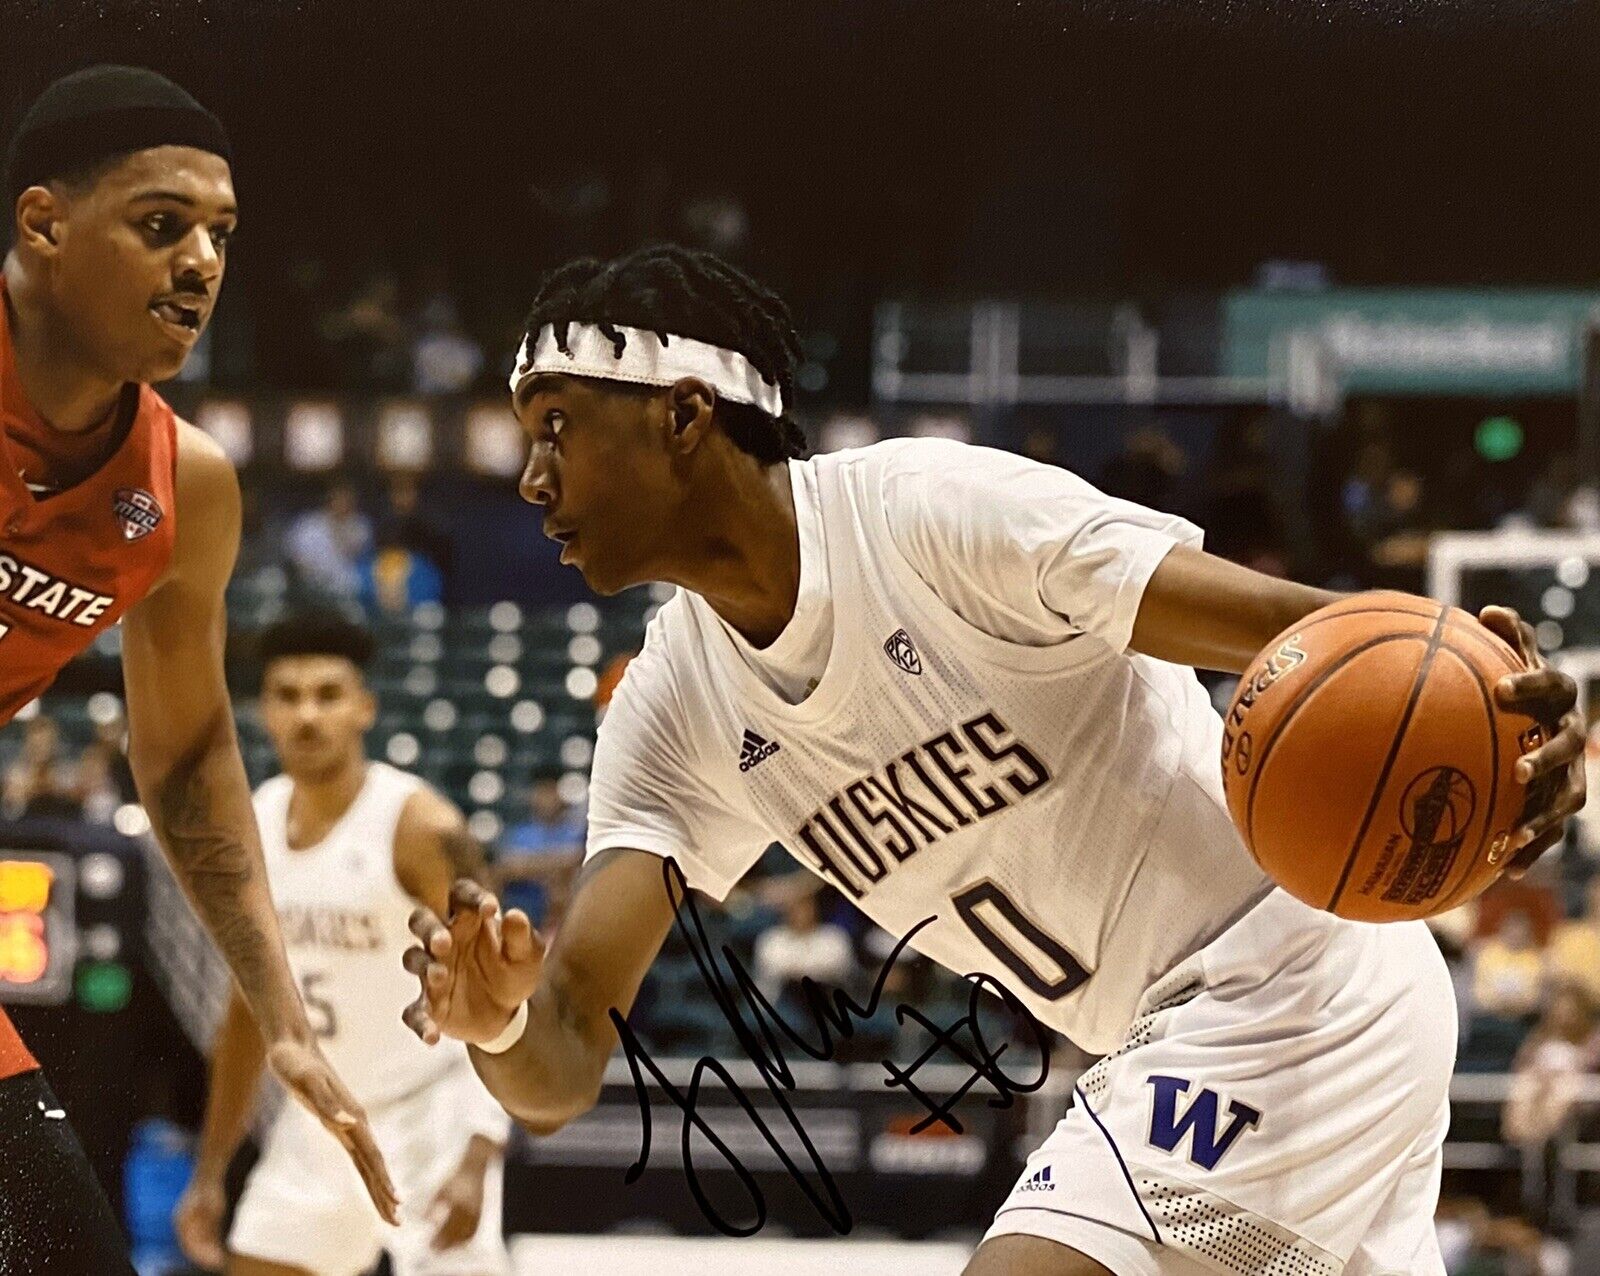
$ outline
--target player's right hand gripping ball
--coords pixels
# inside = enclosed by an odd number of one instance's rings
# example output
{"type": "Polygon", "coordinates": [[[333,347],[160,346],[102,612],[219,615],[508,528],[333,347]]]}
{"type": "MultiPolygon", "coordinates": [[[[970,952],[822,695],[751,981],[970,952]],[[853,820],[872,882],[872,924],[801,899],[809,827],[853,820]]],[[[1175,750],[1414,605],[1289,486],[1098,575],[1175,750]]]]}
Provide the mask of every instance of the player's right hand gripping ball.
{"type": "Polygon", "coordinates": [[[1357,921],[1395,921],[1425,917],[1456,907],[1482,891],[1504,872],[1529,791],[1513,774],[1518,757],[1538,747],[1546,733],[1533,719],[1498,708],[1492,690],[1501,677],[1526,668],[1518,653],[1466,612],[1404,593],[1370,592],[1342,600],[1312,614],[1273,640],[1244,675],[1225,719],[1222,758],[1226,794],[1232,818],[1257,862],[1283,888],[1307,904],[1357,921]]]}

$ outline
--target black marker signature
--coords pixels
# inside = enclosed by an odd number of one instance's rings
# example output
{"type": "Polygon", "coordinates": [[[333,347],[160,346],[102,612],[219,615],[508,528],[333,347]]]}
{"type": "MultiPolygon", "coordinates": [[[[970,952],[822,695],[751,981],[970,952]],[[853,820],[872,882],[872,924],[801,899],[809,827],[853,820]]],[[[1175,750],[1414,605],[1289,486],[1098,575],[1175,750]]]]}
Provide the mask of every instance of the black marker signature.
{"type": "MultiPolygon", "coordinates": [[[[837,1038],[851,1038],[858,1023],[876,1013],[890,971],[912,938],[935,919],[925,918],[900,939],[883,963],[862,1006],[841,990],[824,987],[807,977],[800,982],[813,1036],[792,1024],[770,1003],[733,951],[724,944],[719,965],[696,905],[675,860],[665,859],[662,873],[679,929],[692,954],[707,989],[803,1151],[803,1165],[785,1148],[723,1063],[708,1055],[696,1060],[686,1091],[671,1084],[620,1013],[611,1011],[633,1079],[641,1117],[640,1153],[625,1175],[625,1183],[635,1183],[647,1167],[652,1145],[651,1105],[645,1078],[646,1072],[682,1113],[681,1152],[688,1187],[709,1223],[728,1236],[749,1236],[760,1230],[767,1218],[766,1201],[756,1179],[697,1110],[704,1084],[715,1081],[732,1098],[827,1224],[839,1235],[848,1234],[854,1223],[848,1206],[787,1096],[796,1088],[783,1043],[818,1061],[834,1059],[837,1038]],[[701,1184],[693,1155],[696,1131],[738,1178],[752,1208],[753,1222],[731,1221],[714,1205],[701,1184]]],[[[1043,1085],[1050,1067],[1047,1034],[1009,991],[987,975],[974,975],[966,1015],[943,1029],[910,1005],[896,1006],[897,1023],[912,1022],[929,1033],[929,1044],[913,1062],[902,1068],[883,1060],[888,1088],[900,1088],[927,1108],[928,1116],[911,1129],[913,1134],[938,1121],[958,1134],[963,1128],[953,1108],[978,1081],[987,1081],[995,1092],[988,1105],[1003,1108],[1043,1085]],[[978,1017],[983,991],[997,995],[1007,1013],[1029,1025],[1039,1049],[1038,1075],[1023,1082],[1013,1079],[999,1066],[1008,1044],[989,1045],[978,1017]],[[913,1082],[918,1070],[943,1050],[973,1069],[971,1078],[945,1100],[934,1099],[913,1082]]]]}

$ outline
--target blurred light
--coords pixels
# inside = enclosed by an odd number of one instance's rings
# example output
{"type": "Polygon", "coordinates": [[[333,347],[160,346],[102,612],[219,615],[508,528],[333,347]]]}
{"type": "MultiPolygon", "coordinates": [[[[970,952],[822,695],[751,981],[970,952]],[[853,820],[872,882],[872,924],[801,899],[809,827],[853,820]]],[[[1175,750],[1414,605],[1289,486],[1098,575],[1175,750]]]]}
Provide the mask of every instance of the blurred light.
{"type": "Polygon", "coordinates": [[[22,706],[13,717],[18,721],[27,721],[37,717],[40,711],[39,701],[35,699],[22,706]]]}
{"type": "Polygon", "coordinates": [[[557,785],[558,793],[562,800],[570,806],[578,806],[584,803],[587,797],[589,785],[587,777],[580,772],[568,772],[562,776],[557,785]]]}
{"type": "Polygon", "coordinates": [[[1511,460],[1521,452],[1524,442],[1524,431],[1519,422],[1508,416],[1495,416],[1484,419],[1477,425],[1474,436],[1474,445],[1480,456],[1491,462],[1511,460]]]}
{"type": "Polygon", "coordinates": [[[417,738],[409,732],[399,732],[390,737],[386,746],[386,755],[391,763],[400,767],[410,767],[419,760],[421,749],[417,738]]]}
{"type": "Polygon", "coordinates": [[[142,836],[150,831],[150,823],[147,815],[142,806],[136,803],[130,803],[119,806],[113,815],[113,827],[124,836],[133,837],[142,836]]]}
{"type": "Polygon", "coordinates": [[[122,716],[122,701],[115,695],[108,692],[99,692],[89,697],[86,708],[89,717],[96,725],[103,726],[116,721],[122,716]]]}
{"type": "Polygon", "coordinates": [[[379,412],[376,456],[381,467],[398,470],[421,470],[431,465],[433,449],[433,427],[431,415],[424,405],[412,402],[393,402],[384,406],[379,412]]]}
{"type": "Polygon", "coordinates": [[[915,437],[945,438],[960,441],[970,441],[972,431],[971,422],[966,417],[951,413],[939,413],[925,412],[914,416],[908,424],[907,433],[915,437]]]}
{"type": "Polygon", "coordinates": [[[655,602],[659,604],[667,602],[674,596],[677,587],[667,582],[653,582],[649,588],[649,597],[655,602]]]}
{"type": "Polygon", "coordinates": [[[423,723],[430,731],[441,732],[448,731],[454,727],[459,717],[456,706],[449,700],[442,698],[436,698],[428,703],[423,712],[423,723]]]}
{"type": "Polygon", "coordinates": [[[598,680],[593,670],[586,667],[577,667],[569,670],[565,680],[565,686],[569,696],[577,700],[587,700],[593,696],[598,686],[598,680]]]}
{"type": "Polygon", "coordinates": [[[417,666],[407,671],[402,683],[404,690],[410,695],[418,698],[432,695],[438,690],[438,676],[432,669],[425,666],[417,666]]]}
{"type": "Polygon", "coordinates": [[[253,454],[253,435],[250,410],[245,403],[234,400],[209,400],[199,405],[194,420],[196,425],[218,444],[230,462],[236,467],[247,465],[253,454]]]}
{"type": "Polygon", "coordinates": [[[1541,609],[1547,616],[1559,620],[1569,617],[1573,612],[1575,605],[1574,595],[1567,589],[1555,584],[1546,589],[1541,596],[1541,609]]]}
{"type": "Polygon", "coordinates": [[[599,660],[602,650],[599,640],[591,634],[578,634],[572,638],[568,645],[567,652],[570,661],[576,665],[593,665],[599,660]]]}
{"type": "Polygon", "coordinates": [[[575,634],[589,634],[595,632],[599,626],[600,618],[598,610],[593,604],[583,602],[574,604],[567,610],[566,621],[568,629],[575,634]]]}
{"type": "Polygon", "coordinates": [[[1556,566],[1555,575],[1560,584],[1571,590],[1581,589],[1587,582],[1590,574],[1589,564],[1582,557],[1572,556],[1560,561],[1556,566]]]}
{"type": "Polygon", "coordinates": [[[95,650],[106,656],[115,657],[120,655],[122,648],[122,630],[119,624],[101,631],[94,641],[95,650]]]}
{"type": "Polygon", "coordinates": [[[501,664],[491,667],[485,675],[484,684],[489,693],[498,698],[508,698],[516,694],[520,687],[520,678],[515,669],[508,665],[501,664]]]}
{"type": "Polygon", "coordinates": [[[493,604],[489,610],[488,616],[491,627],[498,633],[512,633],[523,624],[523,612],[516,602],[502,601],[493,604]]]}
{"type": "Polygon", "coordinates": [[[505,783],[497,772],[489,770],[479,770],[470,778],[467,788],[468,794],[472,801],[479,804],[486,805],[499,801],[505,794],[505,783]]]}
{"type": "Polygon", "coordinates": [[[111,961],[120,954],[122,944],[120,934],[115,926],[103,923],[87,928],[83,934],[84,948],[89,957],[99,961],[111,961]]]}
{"type": "Polygon", "coordinates": [[[414,637],[408,645],[408,656],[414,661],[431,663],[440,659],[443,653],[443,642],[437,633],[423,633],[414,637]]]}
{"type": "Polygon", "coordinates": [[[339,465],[343,452],[343,429],[339,409],[334,403],[303,401],[290,405],[284,423],[285,458],[291,468],[303,471],[327,471],[339,465]]]}
{"type": "MultiPolygon", "coordinates": [[[[117,856],[104,852],[95,852],[83,857],[79,864],[79,887],[84,895],[92,899],[101,900],[113,898],[122,890],[125,880],[125,869],[117,856]]],[[[137,812],[144,824],[144,831],[148,830],[149,825],[141,807],[127,805],[118,809],[117,817],[128,811],[137,812]]],[[[118,831],[135,836],[120,827],[120,822],[114,819],[119,825],[118,831]]]]}
{"type": "Polygon", "coordinates": [[[129,968],[117,961],[87,961],[79,965],[76,974],[76,990],[79,1003],[86,1010],[98,1013],[111,1013],[123,1009],[130,1001],[132,980],[129,968]]]}
{"type": "Polygon", "coordinates": [[[487,653],[491,659],[498,663],[511,663],[521,658],[523,651],[522,640],[514,634],[498,633],[490,641],[487,648],[487,653]]]}
{"type": "Polygon", "coordinates": [[[520,475],[526,460],[526,451],[520,425],[510,412],[502,397],[492,402],[474,405],[466,414],[465,449],[467,465],[479,473],[504,478],[512,478],[520,475]]]}
{"type": "Polygon", "coordinates": [[[869,417],[851,414],[836,414],[823,423],[819,432],[818,439],[821,450],[831,452],[866,446],[876,442],[879,437],[879,430],[875,422],[869,417]]]}
{"type": "Polygon", "coordinates": [[[498,767],[504,765],[509,755],[509,750],[504,739],[498,735],[484,734],[474,743],[473,754],[475,762],[481,767],[498,767]]]}
{"type": "Polygon", "coordinates": [[[446,616],[445,609],[441,603],[434,601],[424,601],[416,605],[412,610],[411,617],[414,625],[421,629],[430,630],[438,630],[443,626],[446,616]]]}
{"type": "Polygon", "coordinates": [[[562,765],[570,769],[588,768],[593,756],[593,744],[588,738],[580,735],[573,735],[564,740],[560,749],[560,760],[562,765]]]}
{"type": "Polygon", "coordinates": [[[468,830],[475,839],[481,843],[492,843],[498,838],[503,826],[499,817],[491,811],[481,810],[472,813],[467,822],[468,830]]]}
{"type": "Polygon", "coordinates": [[[510,714],[510,723],[515,730],[525,734],[531,734],[540,730],[545,720],[544,712],[540,704],[531,700],[521,700],[514,705],[510,714]]]}
{"type": "Polygon", "coordinates": [[[1553,620],[1544,620],[1537,625],[1535,631],[1536,639],[1541,650],[1550,651],[1559,649],[1564,644],[1564,632],[1560,624],[1553,620]]]}

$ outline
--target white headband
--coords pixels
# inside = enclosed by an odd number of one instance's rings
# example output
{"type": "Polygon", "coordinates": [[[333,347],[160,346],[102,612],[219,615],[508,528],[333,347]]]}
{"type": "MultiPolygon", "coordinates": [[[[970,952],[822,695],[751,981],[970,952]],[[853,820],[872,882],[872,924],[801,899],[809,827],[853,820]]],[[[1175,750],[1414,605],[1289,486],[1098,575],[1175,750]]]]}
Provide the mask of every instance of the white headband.
{"type": "Polygon", "coordinates": [[[767,384],[747,358],[737,352],[669,333],[666,346],[655,332],[615,325],[614,329],[626,340],[619,356],[614,341],[594,325],[570,323],[567,332],[567,352],[557,349],[553,325],[543,325],[531,350],[525,337],[509,382],[513,398],[531,377],[549,372],[655,385],[670,385],[685,377],[698,378],[713,388],[720,397],[753,406],[772,417],[782,416],[783,402],[778,386],[767,384]]]}

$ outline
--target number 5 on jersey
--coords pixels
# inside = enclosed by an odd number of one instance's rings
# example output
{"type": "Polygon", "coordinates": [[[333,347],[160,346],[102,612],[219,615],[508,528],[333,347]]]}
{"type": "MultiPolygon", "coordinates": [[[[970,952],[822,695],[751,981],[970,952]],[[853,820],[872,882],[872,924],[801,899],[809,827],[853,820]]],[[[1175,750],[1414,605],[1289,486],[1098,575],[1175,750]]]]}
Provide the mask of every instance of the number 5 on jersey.
{"type": "Polygon", "coordinates": [[[325,972],[306,972],[301,979],[302,999],[306,1009],[308,1021],[315,1035],[321,1039],[333,1038],[337,1033],[337,1017],[333,1005],[315,994],[316,986],[328,977],[325,972]]]}

